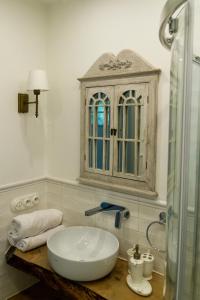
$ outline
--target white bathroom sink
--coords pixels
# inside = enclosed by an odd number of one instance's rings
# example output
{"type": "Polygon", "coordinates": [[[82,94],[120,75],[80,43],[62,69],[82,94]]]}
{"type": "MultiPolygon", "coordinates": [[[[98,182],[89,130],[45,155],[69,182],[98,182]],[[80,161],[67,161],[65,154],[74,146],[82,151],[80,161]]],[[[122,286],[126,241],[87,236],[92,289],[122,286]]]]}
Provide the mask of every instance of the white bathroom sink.
{"type": "Polygon", "coordinates": [[[112,233],[95,227],[79,226],[66,227],[61,231],[57,232],[51,236],[47,242],[49,263],[56,273],[66,278],[77,281],[92,281],[101,278],[110,273],[115,265],[119,249],[119,243],[116,237],[112,233]]]}

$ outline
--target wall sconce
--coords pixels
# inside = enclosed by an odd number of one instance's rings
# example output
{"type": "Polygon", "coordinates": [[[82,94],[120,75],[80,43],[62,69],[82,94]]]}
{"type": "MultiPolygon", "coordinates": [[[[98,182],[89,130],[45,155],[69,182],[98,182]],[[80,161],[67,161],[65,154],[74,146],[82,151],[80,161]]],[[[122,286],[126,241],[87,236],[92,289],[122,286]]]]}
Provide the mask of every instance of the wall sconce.
{"type": "Polygon", "coordinates": [[[29,98],[28,94],[23,94],[19,93],[18,96],[18,113],[27,113],[29,110],[29,104],[36,104],[36,109],[35,113],[36,119],[38,116],[38,97],[42,91],[47,91],[49,90],[48,86],[48,82],[46,72],[43,70],[33,70],[31,71],[30,71],[28,79],[28,91],[33,91],[33,92],[36,97],[36,101],[29,102],[29,98]]]}

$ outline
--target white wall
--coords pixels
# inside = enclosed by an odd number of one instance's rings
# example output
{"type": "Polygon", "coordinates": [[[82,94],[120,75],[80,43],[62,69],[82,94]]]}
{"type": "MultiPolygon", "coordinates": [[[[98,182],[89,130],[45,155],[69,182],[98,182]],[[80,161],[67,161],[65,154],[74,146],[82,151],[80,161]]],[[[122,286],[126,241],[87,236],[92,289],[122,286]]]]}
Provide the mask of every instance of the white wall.
{"type": "Polygon", "coordinates": [[[48,175],[66,180],[75,180],[79,175],[79,170],[80,112],[80,94],[78,77],[82,77],[89,68],[100,55],[105,52],[112,52],[116,54],[123,49],[129,48],[134,50],[156,67],[160,68],[162,72],[160,80],[158,112],[157,175],[157,190],[159,194],[159,199],[164,200],[166,199],[168,132],[169,75],[170,55],[161,45],[158,39],[159,21],[161,10],[165,1],[161,0],[156,0],[152,1],[146,0],[75,0],[66,0],[52,4],[49,9],[48,42],[48,66],[52,90],[49,94],[48,103],[48,144],[47,148],[48,164],[48,175]]]}
{"type": "Polygon", "coordinates": [[[44,103],[40,102],[40,118],[35,119],[34,112],[34,108],[31,107],[31,114],[17,114],[17,96],[18,92],[26,92],[26,82],[29,70],[36,68],[46,68],[46,23],[45,6],[37,1],[27,0],[0,0],[0,37],[1,41],[0,52],[0,92],[1,90],[0,101],[1,106],[0,113],[0,186],[43,176],[45,172],[44,146],[45,141],[44,118],[44,103]]]}

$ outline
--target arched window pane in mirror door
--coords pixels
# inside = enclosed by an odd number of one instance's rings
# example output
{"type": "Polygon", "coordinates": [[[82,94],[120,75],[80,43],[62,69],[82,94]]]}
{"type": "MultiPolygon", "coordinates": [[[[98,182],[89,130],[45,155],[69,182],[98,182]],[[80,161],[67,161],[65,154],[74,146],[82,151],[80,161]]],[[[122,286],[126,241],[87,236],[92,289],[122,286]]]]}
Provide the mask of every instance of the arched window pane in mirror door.
{"type": "Polygon", "coordinates": [[[98,99],[99,97],[99,93],[96,93],[93,95],[94,99],[98,99]]]}

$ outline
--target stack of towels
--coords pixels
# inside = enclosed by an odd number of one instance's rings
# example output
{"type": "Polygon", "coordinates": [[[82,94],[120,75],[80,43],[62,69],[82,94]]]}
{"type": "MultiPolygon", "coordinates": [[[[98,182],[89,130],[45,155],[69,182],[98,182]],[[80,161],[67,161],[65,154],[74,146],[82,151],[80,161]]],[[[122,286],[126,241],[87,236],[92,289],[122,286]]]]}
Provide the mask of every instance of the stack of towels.
{"type": "Polygon", "coordinates": [[[24,252],[33,249],[42,245],[46,243],[47,240],[52,234],[65,228],[62,224],[63,213],[59,210],[55,209],[46,209],[44,210],[40,210],[25,214],[19,215],[13,218],[10,227],[8,231],[8,240],[11,245],[14,246],[24,252]]]}

